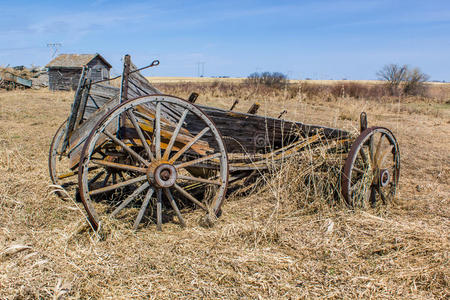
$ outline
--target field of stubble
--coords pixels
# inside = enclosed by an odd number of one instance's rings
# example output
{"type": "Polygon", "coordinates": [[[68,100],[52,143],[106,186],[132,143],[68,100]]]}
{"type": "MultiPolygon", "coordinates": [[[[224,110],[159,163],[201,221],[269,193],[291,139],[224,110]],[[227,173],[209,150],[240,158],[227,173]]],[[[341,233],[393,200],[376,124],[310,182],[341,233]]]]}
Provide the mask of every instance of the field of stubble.
{"type": "MultiPolygon", "coordinates": [[[[389,127],[397,137],[400,145],[402,168],[397,202],[382,210],[352,211],[341,206],[331,207],[324,205],[311,209],[295,206],[297,194],[288,195],[282,192],[257,193],[244,197],[232,197],[223,205],[223,214],[213,228],[205,228],[198,225],[199,214],[195,212],[185,217],[189,225],[185,230],[174,224],[165,224],[163,232],[157,232],[152,224],[134,233],[129,224],[111,221],[99,237],[90,231],[77,202],[63,201],[50,192],[47,165],[48,148],[52,137],[58,127],[68,115],[73,95],[69,92],[30,91],[0,91],[0,298],[5,299],[122,299],[139,298],[172,299],[176,298],[233,299],[365,298],[370,299],[448,299],[450,272],[450,116],[448,103],[423,102],[371,101],[341,98],[330,101],[276,98],[242,100],[236,110],[246,111],[254,100],[258,100],[262,105],[260,113],[275,116],[286,107],[288,111],[286,118],[300,121],[348,129],[357,128],[359,114],[363,109],[369,113],[369,124],[389,127]]],[[[201,94],[198,103],[228,108],[234,99],[201,94]]],[[[189,96],[187,91],[176,96],[189,96]]]]}

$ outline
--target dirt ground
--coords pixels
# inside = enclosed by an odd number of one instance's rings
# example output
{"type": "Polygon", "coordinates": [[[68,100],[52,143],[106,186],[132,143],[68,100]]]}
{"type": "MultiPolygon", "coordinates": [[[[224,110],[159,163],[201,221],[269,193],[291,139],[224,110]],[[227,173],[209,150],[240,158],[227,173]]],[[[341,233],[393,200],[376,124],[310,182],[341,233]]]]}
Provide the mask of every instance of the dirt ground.
{"type": "MultiPolygon", "coordinates": [[[[200,212],[193,212],[186,217],[189,226],[184,230],[175,224],[164,224],[164,232],[157,232],[152,224],[136,232],[132,231],[130,224],[112,221],[104,227],[100,236],[90,231],[78,203],[61,200],[51,192],[47,166],[48,147],[55,132],[68,115],[73,95],[69,92],[27,91],[0,92],[0,299],[102,299],[106,298],[121,299],[139,298],[162,299],[184,298],[219,299],[301,299],[306,298],[425,299],[449,299],[450,257],[450,108],[449,103],[401,102],[394,100],[384,103],[343,98],[327,102],[302,99],[270,99],[262,102],[261,113],[274,116],[284,109],[288,109],[287,119],[348,129],[357,128],[359,113],[364,110],[369,114],[369,124],[388,127],[394,132],[400,145],[401,157],[400,189],[396,203],[382,210],[354,211],[341,207],[325,207],[313,211],[300,208],[285,211],[279,206],[296,201],[295,196],[280,198],[278,193],[256,194],[246,197],[232,197],[223,205],[223,214],[213,228],[205,228],[199,225],[200,212]]],[[[200,95],[199,103],[223,107],[230,107],[233,99],[200,95]]],[[[253,101],[248,100],[239,102],[237,110],[246,111],[253,101]]]]}

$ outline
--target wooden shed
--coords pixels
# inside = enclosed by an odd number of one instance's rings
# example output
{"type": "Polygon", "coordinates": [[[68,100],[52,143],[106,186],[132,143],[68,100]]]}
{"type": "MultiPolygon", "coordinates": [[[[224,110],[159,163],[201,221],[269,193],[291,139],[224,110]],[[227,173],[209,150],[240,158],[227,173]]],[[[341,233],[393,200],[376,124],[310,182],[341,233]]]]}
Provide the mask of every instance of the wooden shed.
{"type": "Polygon", "coordinates": [[[46,65],[48,69],[49,79],[49,90],[67,90],[76,89],[80,78],[83,66],[86,65],[91,68],[90,78],[94,81],[109,79],[111,66],[100,54],[96,53],[97,54],[61,54],[46,65]]]}

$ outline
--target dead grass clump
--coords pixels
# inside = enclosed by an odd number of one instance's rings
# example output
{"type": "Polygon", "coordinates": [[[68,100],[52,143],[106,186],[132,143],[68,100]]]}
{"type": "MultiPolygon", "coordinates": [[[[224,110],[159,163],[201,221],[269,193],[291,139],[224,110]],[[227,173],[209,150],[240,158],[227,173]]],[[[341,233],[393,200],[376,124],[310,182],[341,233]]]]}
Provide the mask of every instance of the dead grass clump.
{"type": "MultiPolygon", "coordinates": [[[[348,149],[348,143],[340,143],[336,141],[329,141],[323,139],[301,152],[280,161],[269,161],[270,168],[259,176],[252,186],[247,186],[246,189],[253,193],[250,197],[264,203],[264,207],[250,205],[251,213],[251,219],[256,222],[249,226],[232,226],[235,233],[232,238],[238,238],[245,243],[254,247],[266,245],[273,245],[279,242],[284,234],[281,223],[285,220],[302,216],[328,213],[337,210],[346,209],[340,191],[340,180],[341,172],[348,149]]],[[[239,191],[234,195],[240,195],[239,191]]]]}
{"type": "Polygon", "coordinates": [[[281,214],[301,211],[306,214],[326,210],[332,206],[338,206],[342,205],[342,201],[340,193],[340,176],[342,167],[345,159],[346,145],[340,145],[336,142],[323,140],[317,144],[313,144],[307,149],[293,156],[288,158],[283,162],[278,162],[274,163],[269,171],[269,175],[268,182],[260,192],[272,196],[272,200],[279,203],[281,214]]]}

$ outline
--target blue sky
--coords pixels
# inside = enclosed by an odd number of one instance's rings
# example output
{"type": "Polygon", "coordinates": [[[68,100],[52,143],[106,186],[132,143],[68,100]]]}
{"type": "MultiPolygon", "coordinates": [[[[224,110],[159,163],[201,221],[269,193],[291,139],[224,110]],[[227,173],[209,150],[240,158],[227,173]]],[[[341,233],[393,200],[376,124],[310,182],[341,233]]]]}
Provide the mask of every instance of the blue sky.
{"type": "Polygon", "coordinates": [[[149,71],[146,75],[161,76],[198,76],[197,62],[204,62],[204,75],[242,77],[256,71],[276,71],[286,73],[290,78],[337,79],[375,79],[377,70],[387,63],[407,64],[419,67],[433,79],[450,81],[450,1],[383,0],[291,1],[200,1],[108,1],[104,0],[42,1],[0,0],[0,65],[45,65],[51,58],[51,52],[46,43],[61,42],[60,53],[100,53],[111,63],[116,74],[120,72],[122,55],[129,53],[136,64],[142,66],[158,58],[161,62],[160,66],[149,71]]]}

